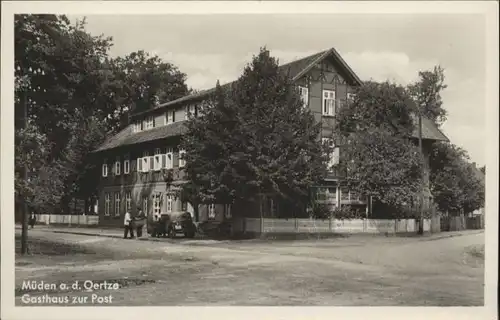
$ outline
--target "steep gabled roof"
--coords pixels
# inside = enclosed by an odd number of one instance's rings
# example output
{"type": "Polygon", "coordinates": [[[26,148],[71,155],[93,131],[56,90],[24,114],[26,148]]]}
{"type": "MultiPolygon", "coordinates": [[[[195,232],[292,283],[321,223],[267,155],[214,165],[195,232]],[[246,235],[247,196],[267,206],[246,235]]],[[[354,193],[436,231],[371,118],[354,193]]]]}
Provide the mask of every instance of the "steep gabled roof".
{"type": "MultiPolygon", "coordinates": [[[[449,140],[439,128],[429,119],[425,117],[422,117],[422,139],[427,140],[444,141],[449,142],[449,140]]],[[[413,116],[412,119],[414,123],[414,130],[412,134],[412,138],[419,138],[418,122],[418,118],[415,116],[413,116]]]]}
{"type": "MultiPolygon", "coordinates": [[[[129,126],[108,139],[97,149],[93,152],[98,152],[123,146],[135,144],[182,135],[187,131],[183,121],[140,132],[134,134],[129,126]]],[[[362,82],[334,48],[330,49],[299,59],[283,65],[279,67],[280,71],[284,72],[290,76],[293,82],[298,80],[313,68],[317,64],[328,58],[332,60],[350,83],[361,86],[362,82]]],[[[190,101],[194,102],[205,98],[209,95],[214,92],[215,88],[211,88],[200,92],[185,96],[175,100],[158,105],[156,108],[132,115],[133,117],[149,113],[153,113],[157,112],[161,109],[167,109],[172,106],[183,104],[190,101]]],[[[422,135],[424,139],[450,141],[434,124],[431,120],[424,118],[422,125],[422,135]]],[[[235,81],[222,85],[223,88],[227,88],[236,82],[235,81]]],[[[418,128],[413,132],[413,137],[418,138],[418,128]]]]}
{"type": "MultiPolygon", "coordinates": [[[[351,82],[356,85],[361,85],[362,81],[358,77],[342,58],[334,48],[330,48],[330,49],[316,53],[280,66],[279,65],[279,70],[284,73],[289,75],[293,82],[294,81],[298,80],[313,68],[318,63],[319,63],[330,56],[340,69],[351,82]]],[[[132,117],[156,112],[160,109],[167,109],[172,106],[182,104],[189,101],[196,101],[205,98],[215,91],[215,87],[210,89],[205,90],[170,101],[159,105],[152,109],[133,114],[132,117]]],[[[229,87],[237,81],[232,81],[221,86],[224,88],[229,87]]]]}
{"type": "Polygon", "coordinates": [[[130,127],[128,127],[108,139],[97,149],[93,152],[98,152],[123,146],[135,144],[167,138],[181,135],[187,132],[187,128],[185,126],[185,121],[180,121],[164,126],[162,126],[141,132],[133,133],[130,127]]]}

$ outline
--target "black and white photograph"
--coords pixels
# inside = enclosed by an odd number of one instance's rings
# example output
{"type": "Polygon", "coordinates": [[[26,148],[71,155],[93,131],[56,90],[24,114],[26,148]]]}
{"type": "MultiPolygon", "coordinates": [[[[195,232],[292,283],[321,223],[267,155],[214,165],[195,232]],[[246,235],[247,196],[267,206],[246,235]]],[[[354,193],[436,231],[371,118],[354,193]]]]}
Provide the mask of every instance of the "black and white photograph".
{"type": "Polygon", "coordinates": [[[331,319],[342,316],[335,307],[347,307],[359,317],[393,318],[392,307],[403,307],[395,318],[489,319],[496,315],[498,252],[498,2],[409,2],[405,9],[402,2],[209,2],[46,1],[28,2],[2,2],[2,169],[2,319],[227,318],[331,319]],[[218,308],[203,309],[190,307],[230,307],[224,315],[214,316],[218,308]],[[365,307],[387,307],[380,311],[365,311],[365,307]],[[441,307],[477,307],[445,311],[441,307]],[[277,307],[275,316],[265,307],[277,307]]]}

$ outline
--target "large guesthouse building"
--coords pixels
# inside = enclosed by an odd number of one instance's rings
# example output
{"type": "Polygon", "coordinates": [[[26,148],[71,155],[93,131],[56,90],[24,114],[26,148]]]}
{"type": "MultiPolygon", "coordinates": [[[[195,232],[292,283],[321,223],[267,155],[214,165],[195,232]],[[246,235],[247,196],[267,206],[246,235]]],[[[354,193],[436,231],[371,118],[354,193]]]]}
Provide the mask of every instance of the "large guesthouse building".
{"type": "MultiPolygon", "coordinates": [[[[147,215],[185,211],[190,212],[196,221],[217,220],[231,217],[231,211],[240,210],[239,215],[250,217],[258,213],[259,209],[249,207],[239,208],[215,204],[199,205],[197,216],[191,203],[183,201],[177,192],[186,179],[184,169],[185,163],[182,156],[186,151],[179,149],[180,138],[186,131],[185,123],[191,116],[196,117],[200,107],[214,89],[210,89],[158,105],[144,112],[133,114],[129,125],[118,133],[105,141],[95,152],[102,166],[99,188],[98,206],[99,220],[101,225],[118,225],[122,223],[124,211],[128,210],[134,213],[139,206],[147,215]]],[[[343,106],[353,92],[355,87],[363,83],[341,57],[335,49],[330,49],[283,65],[279,68],[291,77],[294,84],[298,87],[305,106],[311,110],[316,120],[322,124],[322,137],[331,137],[334,124],[336,111],[343,106]]],[[[370,214],[370,201],[342,187],[342,176],[333,170],[325,178],[321,185],[317,186],[319,199],[329,204],[332,208],[347,204],[353,205],[370,214]]],[[[448,140],[440,130],[429,120],[424,118],[422,131],[424,154],[428,160],[426,145],[437,140],[448,140]]],[[[271,202],[265,209],[267,217],[286,217],[286,210],[280,210],[279,205],[271,202]]],[[[336,147],[332,159],[337,162],[340,149],[336,147]]],[[[413,138],[419,137],[416,130],[413,138]]],[[[430,197],[428,187],[426,199],[430,197]]],[[[426,180],[428,186],[428,174],[426,180]]]]}

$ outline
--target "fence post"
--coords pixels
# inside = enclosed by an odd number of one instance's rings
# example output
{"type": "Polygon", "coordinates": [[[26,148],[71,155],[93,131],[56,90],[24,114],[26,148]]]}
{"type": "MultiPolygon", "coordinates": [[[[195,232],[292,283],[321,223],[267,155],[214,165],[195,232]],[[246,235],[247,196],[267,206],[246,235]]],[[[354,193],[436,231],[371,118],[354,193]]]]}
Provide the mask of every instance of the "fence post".
{"type": "Polygon", "coordinates": [[[331,233],[332,229],[332,217],[330,214],[329,219],[329,230],[331,233]]]}

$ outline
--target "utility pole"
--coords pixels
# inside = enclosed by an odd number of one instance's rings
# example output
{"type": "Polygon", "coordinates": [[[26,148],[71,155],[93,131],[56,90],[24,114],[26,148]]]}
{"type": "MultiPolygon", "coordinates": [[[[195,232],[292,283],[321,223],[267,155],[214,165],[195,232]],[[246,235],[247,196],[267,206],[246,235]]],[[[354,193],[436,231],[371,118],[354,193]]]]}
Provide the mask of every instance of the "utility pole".
{"type": "Polygon", "coordinates": [[[418,137],[419,149],[419,153],[421,164],[422,175],[421,180],[421,186],[419,204],[420,216],[418,233],[423,235],[424,231],[424,189],[425,183],[424,179],[425,173],[425,168],[422,141],[422,114],[420,106],[418,108],[418,137]]]}
{"type": "MultiPolygon", "coordinates": [[[[22,200],[22,212],[21,221],[22,225],[21,246],[21,254],[23,255],[27,253],[27,248],[28,226],[28,208],[26,196],[25,194],[22,200]]],[[[28,126],[27,100],[27,90],[28,89],[24,88],[21,95],[21,106],[23,109],[23,123],[25,130],[28,126]]],[[[26,160],[23,167],[23,175],[24,183],[27,183],[28,179],[28,166],[26,160]]]]}

